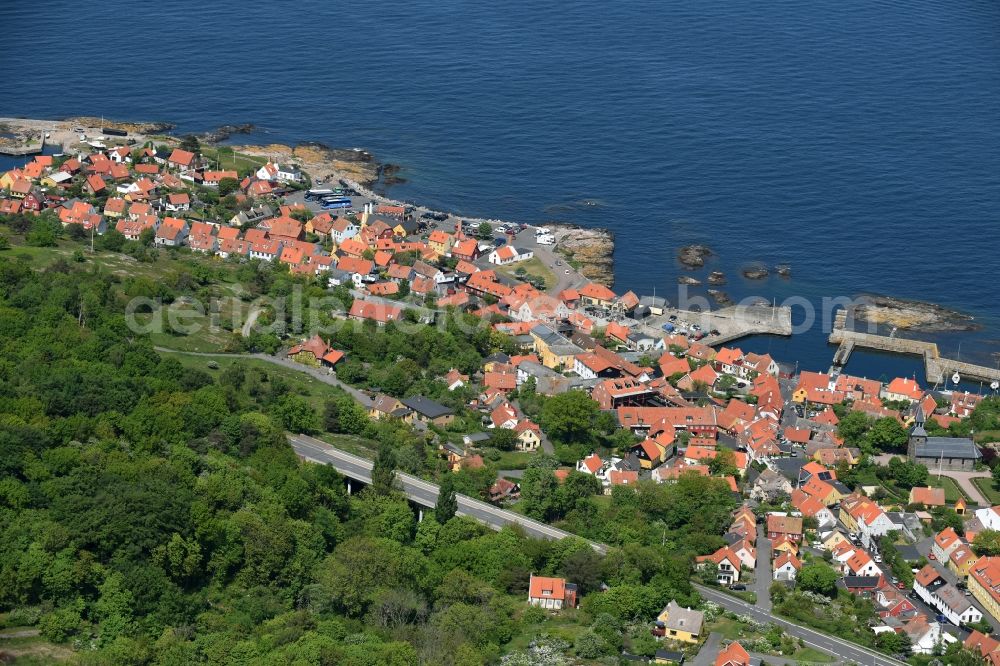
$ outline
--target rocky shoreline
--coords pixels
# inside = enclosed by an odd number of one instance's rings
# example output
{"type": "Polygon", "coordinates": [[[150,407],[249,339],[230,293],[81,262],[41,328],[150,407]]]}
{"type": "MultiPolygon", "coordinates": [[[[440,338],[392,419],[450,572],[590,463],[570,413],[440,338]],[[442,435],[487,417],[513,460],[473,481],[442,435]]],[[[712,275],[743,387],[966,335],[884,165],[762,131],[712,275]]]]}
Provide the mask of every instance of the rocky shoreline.
{"type": "Polygon", "coordinates": [[[552,223],[544,225],[553,231],[556,241],[554,247],[555,251],[565,256],[579,266],[578,270],[584,277],[609,287],[614,285],[613,261],[614,237],[610,229],[586,228],[576,225],[561,223],[552,223]]]}
{"type": "Polygon", "coordinates": [[[871,294],[864,294],[859,298],[864,302],[854,307],[854,319],[876,324],[895,327],[899,329],[926,332],[953,332],[982,330],[982,326],[976,323],[971,315],[928,302],[871,294]]]}

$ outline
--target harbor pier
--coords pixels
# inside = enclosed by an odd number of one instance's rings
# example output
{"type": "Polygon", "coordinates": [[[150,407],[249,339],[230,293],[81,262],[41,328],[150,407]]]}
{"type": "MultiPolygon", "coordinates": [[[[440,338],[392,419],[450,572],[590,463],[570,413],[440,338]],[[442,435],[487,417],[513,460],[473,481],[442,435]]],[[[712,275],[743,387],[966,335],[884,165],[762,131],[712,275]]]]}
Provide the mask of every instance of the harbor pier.
{"type": "Polygon", "coordinates": [[[957,372],[962,379],[989,382],[1000,381],[1000,369],[959,361],[941,356],[937,344],[932,342],[886,335],[856,332],[846,328],[846,311],[840,310],[837,314],[833,329],[829,337],[829,343],[839,345],[834,355],[831,371],[842,368],[847,364],[852,353],[858,347],[880,351],[920,356],[923,358],[927,384],[934,385],[942,383],[952,374],[957,372]]]}

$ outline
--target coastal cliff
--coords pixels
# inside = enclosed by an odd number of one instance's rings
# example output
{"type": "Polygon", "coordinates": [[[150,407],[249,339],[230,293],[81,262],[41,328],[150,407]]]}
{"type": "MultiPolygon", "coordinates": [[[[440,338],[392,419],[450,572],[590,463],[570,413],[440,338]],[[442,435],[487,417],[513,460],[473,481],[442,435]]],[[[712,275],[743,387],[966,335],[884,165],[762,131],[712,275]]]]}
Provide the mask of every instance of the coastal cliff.
{"type": "Polygon", "coordinates": [[[612,232],[606,229],[588,228],[567,224],[546,224],[552,230],[556,240],[554,249],[579,266],[580,273],[592,281],[611,287],[614,283],[613,262],[614,240],[612,232]]]}

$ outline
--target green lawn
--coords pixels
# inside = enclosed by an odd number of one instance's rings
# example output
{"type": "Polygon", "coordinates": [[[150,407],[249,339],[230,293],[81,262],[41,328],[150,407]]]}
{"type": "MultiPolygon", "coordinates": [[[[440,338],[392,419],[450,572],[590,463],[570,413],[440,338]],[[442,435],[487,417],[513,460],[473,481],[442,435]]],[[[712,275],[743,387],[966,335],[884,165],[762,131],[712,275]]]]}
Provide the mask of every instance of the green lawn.
{"type": "Polygon", "coordinates": [[[830,663],[835,660],[831,655],[811,647],[805,647],[797,650],[791,657],[800,663],[830,663]]]}
{"type": "Polygon", "coordinates": [[[500,266],[494,267],[497,272],[519,279],[522,274],[537,277],[543,281],[546,289],[552,288],[556,283],[556,277],[552,270],[547,266],[536,256],[531,259],[504,266],[500,266]],[[524,272],[519,274],[519,270],[524,272]]]}
{"type": "Polygon", "coordinates": [[[231,148],[224,146],[213,147],[207,146],[202,146],[201,151],[202,155],[213,162],[212,166],[214,167],[217,160],[222,170],[235,170],[239,171],[251,168],[255,170],[267,162],[267,158],[248,155],[243,153],[237,153],[231,148]]]}
{"type": "Polygon", "coordinates": [[[973,478],[972,482],[980,491],[988,502],[992,505],[996,505],[1000,504],[1000,492],[994,488],[992,477],[983,477],[981,478],[973,478]]]}
{"type": "Polygon", "coordinates": [[[702,633],[706,636],[712,632],[720,633],[724,638],[731,640],[736,640],[754,635],[754,632],[750,631],[747,626],[735,620],[720,615],[718,618],[710,622],[706,622],[702,633]]]}
{"type": "Polygon", "coordinates": [[[498,470],[522,470],[527,468],[529,463],[537,455],[532,453],[513,451],[506,451],[501,453],[500,459],[494,463],[498,470]]]}
{"type": "Polygon", "coordinates": [[[932,475],[928,480],[928,485],[932,487],[943,488],[945,492],[946,503],[953,504],[961,497],[965,499],[967,503],[975,504],[967,494],[963,492],[956,482],[951,478],[943,476],[939,477],[932,475]]]}

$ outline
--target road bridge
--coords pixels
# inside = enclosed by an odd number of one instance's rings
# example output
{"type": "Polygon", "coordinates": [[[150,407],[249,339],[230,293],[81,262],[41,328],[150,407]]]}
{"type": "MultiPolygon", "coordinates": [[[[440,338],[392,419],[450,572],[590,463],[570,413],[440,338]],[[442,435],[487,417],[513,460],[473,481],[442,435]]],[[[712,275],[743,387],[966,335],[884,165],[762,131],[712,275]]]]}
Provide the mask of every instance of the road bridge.
{"type": "MultiPolygon", "coordinates": [[[[519,525],[530,537],[555,540],[573,536],[573,534],[511,511],[504,510],[490,504],[459,494],[458,498],[458,514],[473,518],[497,530],[509,525],[519,525]]],[[[347,478],[366,484],[371,484],[372,461],[339,450],[320,440],[303,435],[290,435],[288,439],[293,449],[300,458],[313,462],[331,465],[347,478]]],[[[439,487],[412,475],[396,471],[397,485],[409,500],[423,507],[432,508],[436,505],[439,487]]],[[[596,551],[604,555],[609,548],[603,544],[591,543],[596,551]]]]}

